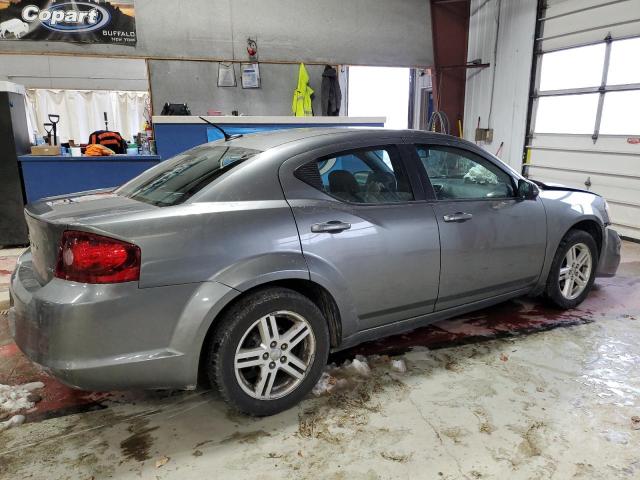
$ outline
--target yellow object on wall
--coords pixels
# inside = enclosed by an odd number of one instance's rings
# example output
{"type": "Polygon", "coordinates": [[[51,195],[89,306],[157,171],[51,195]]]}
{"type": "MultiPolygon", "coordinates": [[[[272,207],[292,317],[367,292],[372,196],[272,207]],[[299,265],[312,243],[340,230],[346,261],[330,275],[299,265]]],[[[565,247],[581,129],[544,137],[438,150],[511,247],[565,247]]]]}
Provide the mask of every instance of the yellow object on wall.
{"type": "Polygon", "coordinates": [[[315,91],[309,86],[309,75],[303,63],[301,63],[299,67],[298,84],[296,89],[293,94],[292,105],[292,113],[296,116],[313,116],[312,103],[311,97],[315,91]]]}

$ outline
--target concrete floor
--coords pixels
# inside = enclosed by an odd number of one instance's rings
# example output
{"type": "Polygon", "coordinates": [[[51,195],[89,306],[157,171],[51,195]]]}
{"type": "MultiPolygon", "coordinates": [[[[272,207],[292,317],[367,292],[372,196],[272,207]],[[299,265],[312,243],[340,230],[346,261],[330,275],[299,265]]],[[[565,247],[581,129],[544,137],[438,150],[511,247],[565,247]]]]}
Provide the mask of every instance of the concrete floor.
{"type": "Polygon", "coordinates": [[[640,245],[625,242],[619,277],[599,280],[590,297],[575,311],[558,313],[530,300],[520,300],[356,348],[332,359],[338,363],[357,354],[369,355],[371,376],[350,378],[350,388],[317,398],[311,396],[296,408],[271,418],[254,419],[231,412],[214,392],[145,392],[94,394],[70,391],[29,364],[6,336],[5,318],[0,318],[0,384],[44,380],[44,399],[27,416],[27,424],[0,433],[0,479],[75,479],[328,478],[339,479],[416,478],[437,479],[593,479],[640,478],[640,424],[631,419],[640,415],[640,245]],[[409,370],[403,374],[392,370],[386,353],[405,359],[409,370]]]}

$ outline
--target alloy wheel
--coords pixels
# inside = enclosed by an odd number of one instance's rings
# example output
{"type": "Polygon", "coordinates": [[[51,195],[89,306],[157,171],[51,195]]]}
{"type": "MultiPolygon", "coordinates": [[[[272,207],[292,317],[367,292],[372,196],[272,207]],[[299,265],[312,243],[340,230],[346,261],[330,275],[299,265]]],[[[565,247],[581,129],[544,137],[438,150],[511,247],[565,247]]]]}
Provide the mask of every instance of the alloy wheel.
{"type": "Polygon", "coordinates": [[[568,300],[572,300],[580,296],[586,288],[590,278],[592,269],[592,257],[591,252],[586,244],[582,243],[578,243],[571,246],[565,255],[559,273],[559,285],[562,296],[568,300]]]}
{"type": "Polygon", "coordinates": [[[310,324],[303,316],[291,311],[276,311],[258,319],[247,329],[239,343],[234,356],[234,367],[236,379],[244,392],[254,398],[261,400],[270,400],[283,397],[295,390],[305,377],[312,365],[316,350],[316,343],[314,334],[310,324]]]}

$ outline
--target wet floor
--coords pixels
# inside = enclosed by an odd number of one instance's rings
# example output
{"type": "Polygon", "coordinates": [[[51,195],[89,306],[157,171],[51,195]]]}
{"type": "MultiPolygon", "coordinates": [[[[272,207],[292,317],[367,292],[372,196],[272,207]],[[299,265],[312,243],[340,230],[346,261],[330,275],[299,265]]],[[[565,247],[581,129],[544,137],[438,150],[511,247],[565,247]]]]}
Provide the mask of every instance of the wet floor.
{"type": "Polygon", "coordinates": [[[514,301],[405,334],[358,346],[331,359],[339,363],[358,354],[366,356],[370,374],[344,377],[346,387],[317,398],[312,396],[290,411],[265,419],[248,418],[229,410],[215,392],[144,392],[97,394],[71,391],[45,376],[25,360],[3,334],[0,318],[0,384],[45,379],[44,399],[27,415],[28,424],[0,433],[0,479],[8,478],[249,478],[528,478],[640,478],[640,410],[640,248],[631,245],[619,277],[598,280],[598,286],[578,310],[563,313],[529,300],[514,301]],[[408,371],[402,374],[391,367],[391,358],[404,358],[408,371]]]}

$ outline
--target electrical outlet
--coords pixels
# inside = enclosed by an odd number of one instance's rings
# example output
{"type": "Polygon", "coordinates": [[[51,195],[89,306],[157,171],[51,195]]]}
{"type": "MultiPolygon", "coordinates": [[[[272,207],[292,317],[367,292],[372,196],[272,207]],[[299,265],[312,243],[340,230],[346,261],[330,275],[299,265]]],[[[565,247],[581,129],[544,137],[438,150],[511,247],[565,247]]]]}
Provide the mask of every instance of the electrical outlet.
{"type": "Polygon", "coordinates": [[[493,129],[489,128],[485,129],[486,128],[476,128],[475,137],[475,141],[480,141],[488,143],[491,143],[493,139],[493,129]]]}

